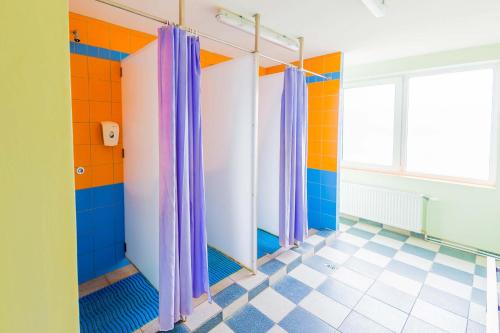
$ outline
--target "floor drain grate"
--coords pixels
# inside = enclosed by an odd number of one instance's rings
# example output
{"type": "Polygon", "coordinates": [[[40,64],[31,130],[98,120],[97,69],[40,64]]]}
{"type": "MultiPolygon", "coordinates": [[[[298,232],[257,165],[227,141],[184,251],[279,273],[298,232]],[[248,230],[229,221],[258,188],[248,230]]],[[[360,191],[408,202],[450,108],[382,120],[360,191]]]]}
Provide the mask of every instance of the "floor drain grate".
{"type": "Polygon", "coordinates": [[[335,265],[331,264],[325,264],[326,267],[331,270],[336,270],[336,269],[335,265]]]}

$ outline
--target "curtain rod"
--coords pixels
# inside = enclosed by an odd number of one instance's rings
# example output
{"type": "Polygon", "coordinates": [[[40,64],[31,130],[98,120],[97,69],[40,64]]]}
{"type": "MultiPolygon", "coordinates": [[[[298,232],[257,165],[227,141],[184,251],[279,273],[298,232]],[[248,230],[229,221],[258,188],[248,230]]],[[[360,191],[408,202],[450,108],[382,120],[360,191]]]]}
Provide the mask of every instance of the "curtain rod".
{"type": "MultiPolygon", "coordinates": [[[[151,20],[167,25],[175,25],[176,23],[150,14],[122,4],[109,0],[95,0],[98,2],[123,10],[133,14],[138,15],[151,20]]],[[[196,30],[187,27],[183,27],[189,32],[216,42],[224,44],[248,53],[255,53],[254,51],[237,45],[219,38],[206,34],[200,32],[196,30]]],[[[271,57],[263,54],[259,52],[258,54],[263,57],[267,59],[278,63],[283,65],[301,69],[297,66],[271,57]]],[[[302,68],[301,70],[314,76],[320,77],[328,80],[328,77],[302,68]]]]}

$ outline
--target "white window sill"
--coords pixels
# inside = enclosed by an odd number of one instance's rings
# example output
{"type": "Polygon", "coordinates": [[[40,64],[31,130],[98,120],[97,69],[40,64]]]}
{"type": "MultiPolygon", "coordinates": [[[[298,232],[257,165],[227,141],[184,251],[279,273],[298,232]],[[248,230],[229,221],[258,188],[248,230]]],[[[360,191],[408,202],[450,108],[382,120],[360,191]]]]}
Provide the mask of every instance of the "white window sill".
{"type": "Polygon", "coordinates": [[[449,177],[435,176],[423,174],[416,174],[384,169],[380,169],[365,167],[345,166],[341,166],[341,170],[357,171],[365,173],[369,173],[383,175],[398,177],[415,180],[431,182],[443,183],[453,185],[465,186],[486,189],[495,190],[496,186],[495,182],[490,181],[486,181],[466,179],[458,179],[449,177]]]}

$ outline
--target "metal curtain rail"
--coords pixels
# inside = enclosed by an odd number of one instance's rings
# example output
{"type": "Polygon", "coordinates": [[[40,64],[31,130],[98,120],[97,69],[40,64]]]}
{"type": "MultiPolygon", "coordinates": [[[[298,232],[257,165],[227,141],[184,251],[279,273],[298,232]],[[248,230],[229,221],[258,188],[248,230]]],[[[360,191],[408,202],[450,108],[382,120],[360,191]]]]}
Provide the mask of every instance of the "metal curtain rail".
{"type": "MultiPolygon", "coordinates": [[[[138,15],[151,20],[164,24],[168,25],[173,24],[177,24],[173,21],[170,21],[156,16],[116,2],[111,0],[95,0],[98,2],[123,10],[133,14],[138,15]]],[[[208,39],[216,42],[224,44],[248,53],[256,53],[255,51],[237,45],[219,38],[203,33],[199,32],[198,30],[186,27],[182,27],[188,31],[194,34],[208,39]]],[[[261,56],[267,59],[278,63],[287,66],[301,69],[301,70],[314,76],[320,77],[324,79],[329,79],[328,77],[305,69],[290,63],[285,62],[263,54],[259,52],[256,52],[261,56]]]]}

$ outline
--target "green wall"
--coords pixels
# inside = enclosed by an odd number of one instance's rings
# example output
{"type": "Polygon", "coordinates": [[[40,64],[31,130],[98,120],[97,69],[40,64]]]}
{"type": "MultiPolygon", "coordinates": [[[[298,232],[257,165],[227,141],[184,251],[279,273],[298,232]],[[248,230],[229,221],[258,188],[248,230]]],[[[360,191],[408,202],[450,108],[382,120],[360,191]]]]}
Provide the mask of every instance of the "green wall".
{"type": "Polygon", "coordinates": [[[70,333],[79,331],[78,316],[78,293],[76,259],[76,238],[71,117],[68,32],[68,5],[67,0],[0,1],[0,10],[0,199],[0,332],[31,332],[70,333]]]}
{"type": "MultiPolygon", "coordinates": [[[[406,191],[421,193],[433,198],[429,204],[428,211],[427,230],[429,235],[493,252],[500,253],[500,192],[498,179],[494,187],[483,187],[452,183],[355,170],[343,169],[341,171],[341,181],[346,181],[406,191]]],[[[466,63],[476,63],[500,60],[500,44],[492,45],[407,58],[352,67],[345,67],[344,77],[345,83],[355,80],[421,70],[436,67],[443,67],[466,63]]],[[[497,154],[497,180],[500,175],[500,154],[497,154]]],[[[500,135],[497,135],[497,151],[500,147],[500,135]]]]}

